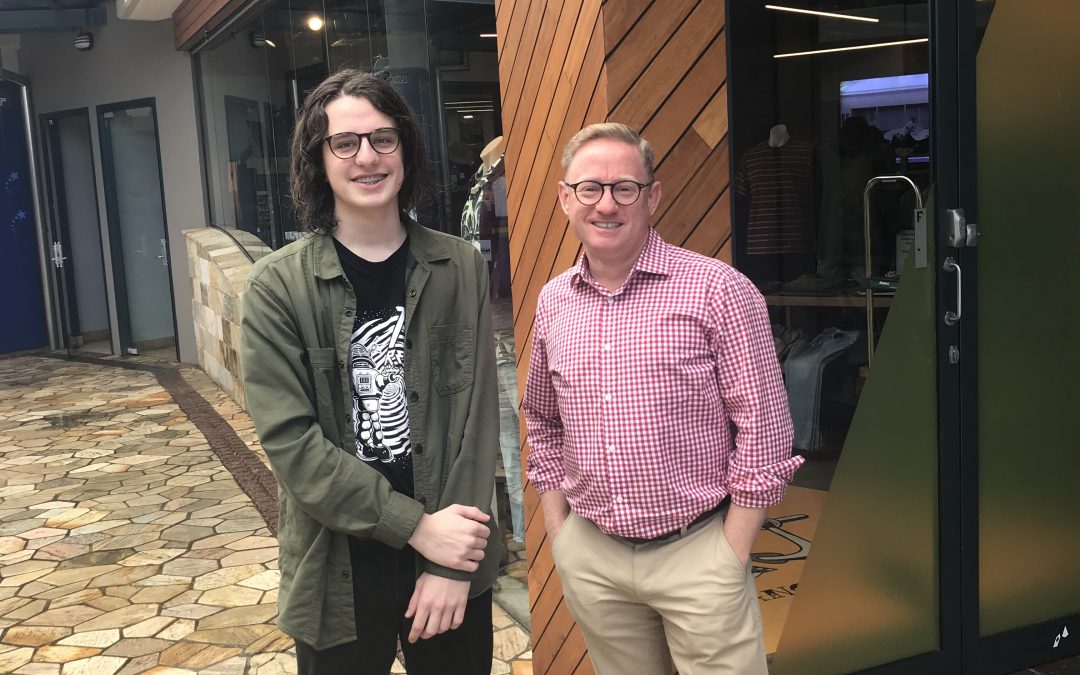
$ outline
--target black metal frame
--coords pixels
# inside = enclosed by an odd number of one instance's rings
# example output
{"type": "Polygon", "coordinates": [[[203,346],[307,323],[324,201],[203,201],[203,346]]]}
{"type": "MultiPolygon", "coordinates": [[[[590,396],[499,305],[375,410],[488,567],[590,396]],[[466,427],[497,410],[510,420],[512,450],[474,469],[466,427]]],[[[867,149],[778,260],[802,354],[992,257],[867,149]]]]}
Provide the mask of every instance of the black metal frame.
{"type": "MultiPolygon", "coordinates": [[[[92,144],[92,129],[89,107],[83,107],[39,114],[39,119],[46,160],[43,169],[46,181],[47,201],[46,207],[49,211],[49,219],[53,234],[68,254],[74,253],[68,228],[68,217],[62,159],[63,153],[59,137],[59,128],[51,123],[70,118],[81,118],[85,123],[87,137],[92,144]]],[[[65,346],[68,352],[72,351],[71,339],[78,329],[77,293],[73,266],[64,265],[64,275],[56,275],[60,294],[60,318],[65,346]]],[[[91,158],[91,178],[95,187],[93,206],[95,221],[100,231],[99,201],[97,191],[97,170],[91,158]]],[[[108,293],[105,294],[106,314],[109,318],[111,343],[111,301],[108,293]]],[[[99,254],[104,271],[104,241],[99,232],[99,254]]],[[[103,275],[102,282],[107,288],[107,281],[103,275]]]]}
{"type": "MultiPolygon", "coordinates": [[[[945,422],[959,413],[958,439],[942,437],[942,448],[958,447],[956,458],[943,456],[941,471],[941,496],[944,513],[946,499],[952,512],[959,508],[959,517],[942,524],[942,556],[949,555],[949,561],[942,560],[942,589],[957,588],[959,593],[942,593],[942,617],[953,615],[954,628],[942,622],[950,634],[959,632],[962,673],[1000,674],[1080,654],[1080,641],[1072,640],[1054,649],[1054,638],[1064,625],[1080,626],[1080,613],[1045,621],[985,637],[980,635],[979,487],[978,342],[978,305],[975,298],[979,275],[977,248],[952,249],[939,236],[937,264],[942,265],[944,255],[953,255],[962,266],[965,281],[963,320],[955,329],[942,325],[939,334],[939,357],[947,364],[946,344],[957,344],[961,353],[958,366],[941,368],[939,391],[959,384],[959,404],[954,408],[940,406],[941,430],[956,427],[945,422]]],[[[932,3],[941,39],[951,38],[951,49],[939,51],[940,62],[935,65],[937,102],[934,123],[938,166],[948,166],[947,180],[937,180],[939,223],[946,208],[964,208],[968,223],[978,223],[976,70],[977,48],[976,0],[932,3]]],[[[938,317],[954,303],[950,282],[938,287],[938,317]]]]}
{"type": "Polygon", "coordinates": [[[1057,618],[979,639],[975,665],[969,672],[992,675],[1009,673],[1035,665],[1051,662],[1080,654],[1080,641],[1072,637],[1059,648],[1053,647],[1055,637],[1065,625],[1071,626],[1080,636],[1080,613],[1069,616],[1057,618]]]}
{"type": "Polygon", "coordinates": [[[126,280],[118,218],[118,208],[115,179],[111,169],[113,161],[111,141],[106,117],[106,113],[146,107],[150,108],[154,124],[155,142],[158,158],[158,178],[160,189],[165,254],[170,261],[168,273],[170,304],[172,316],[175,356],[179,361],[179,340],[171,259],[171,249],[165,201],[164,183],[161,162],[162,157],[155,97],[151,97],[96,106],[102,168],[106,205],[115,294],[117,303],[118,331],[121,355],[127,355],[129,348],[133,346],[130,328],[130,317],[126,286],[126,280]]]}
{"type": "MultiPolygon", "coordinates": [[[[963,617],[968,616],[966,605],[969,580],[964,577],[966,558],[977,555],[977,549],[966,546],[963,538],[969,529],[963,521],[966,490],[962,483],[964,440],[971,432],[965,427],[966,417],[958,414],[963,400],[961,369],[975,362],[973,349],[969,354],[960,342],[960,326],[947,326],[943,319],[945,312],[955,304],[953,281],[942,271],[945,258],[954,254],[946,239],[943,227],[937,227],[935,239],[935,254],[931,262],[937,275],[935,313],[937,329],[938,391],[938,411],[939,599],[939,622],[942,650],[947,659],[941,672],[960,673],[965,659],[963,617]],[[950,364],[950,346],[960,346],[961,364],[950,364]]],[[[960,69],[958,43],[962,31],[957,2],[930,2],[930,17],[932,146],[935,223],[944,223],[945,210],[956,206],[959,196],[961,147],[957,141],[960,130],[960,69]]],[[[965,311],[965,322],[971,316],[965,311]]]]}
{"type": "MultiPolygon", "coordinates": [[[[49,126],[49,122],[61,119],[57,116],[41,114],[42,136],[45,142],[46,158],[45,170],[46,182],[50,189],[49,197],[46,201],[55,241],[60,242],[65,252],[70,251],[70,237],[67,225],[68,214],[65,201],[59,196],[65,194],[65,185],[62,169],[62,157],[59,141],[58,129],[49,126]]],[[[64,265],[62,274],[57,274],[61,306],[60,320],[62,328],[61,332],[69,352],[71,348],[71,337],[78,332],[78,312],[72,312],[71,308],[77,306],[77,293],[73,266],[64,265]]]]}

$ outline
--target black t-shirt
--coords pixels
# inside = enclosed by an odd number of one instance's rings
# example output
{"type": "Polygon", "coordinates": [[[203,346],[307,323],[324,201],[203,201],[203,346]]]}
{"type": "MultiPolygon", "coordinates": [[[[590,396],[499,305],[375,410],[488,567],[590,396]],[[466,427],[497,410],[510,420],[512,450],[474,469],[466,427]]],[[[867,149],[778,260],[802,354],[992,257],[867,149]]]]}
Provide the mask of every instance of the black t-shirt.
{"type": "Polygon", "coordinates": [[[335,239],[335,244],[344,272],[354,291],[357,300],[356,315],[349,353],[350,388],[352,392],[352,417],[355,436],[354,454],[384,475],[396,491],[413,497],[414,489],[404,366],[405,340],[405,291],[408,255],[407,241],[384,262],[370,262],[354,254],[335,239]]]}

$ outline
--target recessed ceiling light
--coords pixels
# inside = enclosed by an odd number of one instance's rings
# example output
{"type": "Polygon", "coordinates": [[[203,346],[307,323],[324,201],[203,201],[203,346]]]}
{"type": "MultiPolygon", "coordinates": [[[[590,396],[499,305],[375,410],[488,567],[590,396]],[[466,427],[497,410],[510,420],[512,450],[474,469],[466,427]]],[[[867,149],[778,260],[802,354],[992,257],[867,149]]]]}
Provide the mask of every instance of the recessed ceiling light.
{"type": "Polygon", "coordinates": [[[324,22],[322,18],[316,15],[311,15],[306,21],[306,25],[310,30],[314,31],[318,31],[323,28],[324,22]]]}
{"type": "Polygon", "coordinates": [[[765,8],[770,10],[812,15],[820,17],[874,23],[880,23],[878,18],[868,17],[811,10],[767,4],[765,8]]]}
{"type": "Polygon", "coordinates": [[[928,38],[916,39],[890,42],[886,42],[844,47],[776,54],[774,56],[775,59],[831,53],[871,49],[912,44],[925,43],[929,42],[928,38]]]}

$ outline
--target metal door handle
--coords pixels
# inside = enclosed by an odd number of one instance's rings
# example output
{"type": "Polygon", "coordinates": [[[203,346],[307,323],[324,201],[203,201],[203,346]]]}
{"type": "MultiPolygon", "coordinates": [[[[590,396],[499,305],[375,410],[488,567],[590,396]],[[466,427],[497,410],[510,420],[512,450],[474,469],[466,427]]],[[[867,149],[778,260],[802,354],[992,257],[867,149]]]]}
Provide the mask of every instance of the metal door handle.
{"type": "Polygon", "coordinates": [[[64,262],[69,258],[63,255],[63,248],[61,242],[53,242],[52,246],[53,252],[51,259],[51,261],[56,268],[64,268],[64,262]]]}
{"type": "Polygon", "coordinates": [[[955,247],[976,247],[979,234],[977,225],[966,221],[964,209],[958,208],[956,209],[946,209],[945,214],[947,238],[949,245],[955,247]]]}
{"type": "Polygon", "coordinates": [[[955,272],[957,276],[956,287],[956,311],[947,311],[944,316],[944,321],[947,326],[954,326],[959,322],[962,316],[962,270],[953,257],[947,257],[944,262],[943,269],[947,272],[955,272]]]}

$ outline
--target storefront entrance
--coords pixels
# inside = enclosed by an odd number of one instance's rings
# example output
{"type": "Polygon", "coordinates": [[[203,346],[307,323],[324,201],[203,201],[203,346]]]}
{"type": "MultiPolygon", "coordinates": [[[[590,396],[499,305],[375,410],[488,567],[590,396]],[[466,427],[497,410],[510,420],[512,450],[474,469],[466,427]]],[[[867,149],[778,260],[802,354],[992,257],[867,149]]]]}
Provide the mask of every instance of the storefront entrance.
{"type": "Polygon", "coordinates": [[[1078,250],[1071,161],[1077,147],[1066,110],[1080,109],[1080,85],[1055,76],[1053,65],[1077,62],[1076,42],[1054,33],[1047,16],[1066,26],[1080,16],[1069,2],[972,1],[955,3],[819,3],[796,7],[730,3],[735,264],[758,285],[770,306],[796,428],[795,450],[808,458],[784,502],[770,512],[753,558],[773,673],[905,672],[910,673],[1007,672],[1080,652],[1071,631],[1080,609],[1080,584],[1071,578],[1080,552],[1080,533],[1069,508],[1080,474],[1066,454],[1069,391],[1080,371],[1074,351],[1078,320],[1065,295],[1068,257],[1078,250]]]}
{"type": "Polygon", "coordinates": [[[60,330],[69,353],[82,352],[98,355],[113,354],[106,279],[104,251],[99,220],[89,110],[84,108],[41,115],[42,149],[47,159],[44,170],[47,193],[46,205],[49,211],[48,234],[48,249],[52,256],[53,286],[58,297],[60,330]]]}
{"type": "Polygon", "coordinates": [[[121,351],[127,354],[150,355],[167,360],[177,358],[175,318],[171,277],[169,273],[169,241],[166,227],[156,111],[153,98],[97,107],[98,123],[105,191],[116,292],[121,351]]]}

